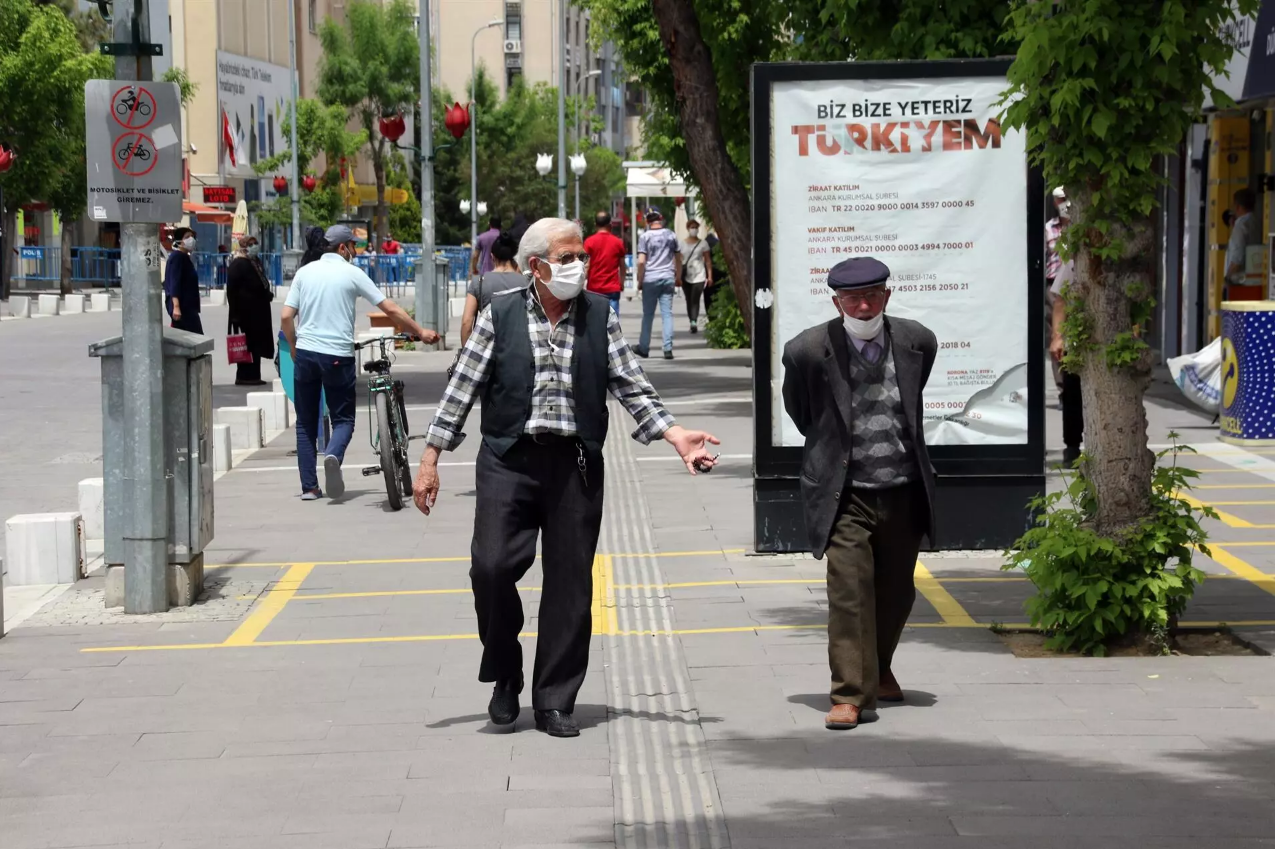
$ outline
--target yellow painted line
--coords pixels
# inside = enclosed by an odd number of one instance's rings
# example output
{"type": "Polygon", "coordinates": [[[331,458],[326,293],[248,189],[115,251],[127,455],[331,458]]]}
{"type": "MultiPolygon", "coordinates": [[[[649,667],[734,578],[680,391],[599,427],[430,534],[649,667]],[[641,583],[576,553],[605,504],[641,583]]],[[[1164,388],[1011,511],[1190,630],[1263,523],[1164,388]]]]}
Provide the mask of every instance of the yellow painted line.
{"type": "Polygon", "coordinates": [[[613,564],[611,555],[604,555],[606,584],[604,600],[603,600],[606,619],[605,634],[614,636],[618,631],[618,619],[617,604],[615,594],[615,586],[613,582],[613,564]]]}
{"type": "Polygon", "coordinates": [[[250,615],[226,640],[226,646],[243,646],[253,644],[269,624],[283,609],[300,588],[302,583],[315,567],[313,563],[298,563],[291,566],[285,574],[265,595],[250,615]]]}
{"type": "Polygon", "coordinates": [[[592,633],[596,635],[611,634],[610,620],[614,615],[614,597],[612,589],[611,557],[607,555],[595,555],[593,567],[593,588],[591,609],[592,633]]]}
{"type": "MultiPolygon", "coordinates": [[[[470,563],[470,556],[457,557],[404,558],[310,561],[311,566],[386,565],[425,563],[470,563]]],[[[658,558],[707,556],[720,556],[747,553],[746,548],[696,551],[619,553],[604,555],[613,558],[641,558],[645,557],[658,558]]],[[[207,565],[205,569],[244,568],[280,568],[291,567],[293,562],[250,562],[207,565]]]]}
{"type": "Polygon", "coordinates": [[[1266,484],[1193,484],[1191,488],[1194,489],[1266,489],[1275,488],[1275,483],[1268,483],[1266,484]]]}
{"type": "MultiPolygon", "coordinates": [[[[1255,524],[1235,515],[1223,511],[1216,510],[1219,520],[1230,527],[1254,529],[1264,529],[1275,528],[1275,524],[1255,524]]],[[[1209,505],[1183,492],[1177,492],[1178,497],[1197,508],[1202,508],[1209,505]]]]}
{"type": "Polygon", "coordinates": [[[919,560],[915,568],[915,584],[918,591],[926,598],[939,614],[946,625],[969,627],[978,625],[970,615],[940,583],[919,560]]]}
{"type": "Polygon", "coordinates": [[[1245,561],[1217,545],[1211,545],[1212,559],[1271,595],[1275,595],[1275,578],[1262,572],[1245,561]]]}
{"type": "Polygon", "coordinates": [[[1229,548],[1236,547],[1266,547],[1275,546],[1275,541],[1210,541],[1209,545],[1223,545],[1229,548]]]}
{"type": "Polygon", "coordinates": [[[1275,500],[1237,500],[1233,501],[1212,501],[1208,503],[1213,507],[1224,506],[1259,505],[1275,505],[1275,500]]]}
{"type": "MultiPolygon", "coordinates": [[[[393,596],[405,596],[466,594],[473,593],[471,588],[437,589],[377,591],[339,593],[325,593],[299,594],[294,597],[294,601],[333,599],[362,598],[393,596]]],[[[540,591],[541,587],[523,587],[519,589],[530,591],[540,591]]]]}

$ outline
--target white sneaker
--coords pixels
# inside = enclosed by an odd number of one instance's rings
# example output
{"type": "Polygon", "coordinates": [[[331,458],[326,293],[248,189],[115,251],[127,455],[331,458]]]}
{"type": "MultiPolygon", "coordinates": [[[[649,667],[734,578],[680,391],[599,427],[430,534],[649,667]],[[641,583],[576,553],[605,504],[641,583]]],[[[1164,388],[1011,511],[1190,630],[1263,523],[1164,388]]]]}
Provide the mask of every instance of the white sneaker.
{"type": "Polygon", "coordinates": [[[346,492],[340,462],[336,456],[326,455],[324,459],[325,489],[328,496],[333,499],[341,497],[346,492]]]}

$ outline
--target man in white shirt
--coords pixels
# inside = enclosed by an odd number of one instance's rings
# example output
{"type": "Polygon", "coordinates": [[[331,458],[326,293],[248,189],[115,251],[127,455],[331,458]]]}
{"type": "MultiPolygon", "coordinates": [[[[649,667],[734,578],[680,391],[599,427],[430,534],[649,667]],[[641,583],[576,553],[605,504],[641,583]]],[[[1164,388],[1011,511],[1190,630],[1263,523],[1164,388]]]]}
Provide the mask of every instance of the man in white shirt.
{"type": "Polygon", "coordinates": [[[1243,285],[1245,281],[1246,256],[1248,247],[1263,244],[1259,221],[1255,215],[1256,199],[1255,193],[1250,188],[1242,188],[1234,194],[1234,218],[1226,254],[1226,283],[1230,285],[1243,285]]]}
{"type": "Polygon", "coordinates": [[[302,487],[302,500],[316,500],[324,495],[317,482],[316,445],[322,395],[331,416],[332,430],[324,461],[325,481],[328,497],[339,498],[345,493],[341,465],[354,430],[357,365],[354,354],[355,306],[360,296],[389,317],[398,330],[430,343],[438,342],[438,333],[422,328],[406,312],[378,289],[369,276],[351,263],[356,252],[355,236],[347,225],[337,223],[326,231],[327,252],[317,261],[298,269],[281,315],[281,324],[294,364],[294,399],[297,415],[297,455],[302,487]]]}

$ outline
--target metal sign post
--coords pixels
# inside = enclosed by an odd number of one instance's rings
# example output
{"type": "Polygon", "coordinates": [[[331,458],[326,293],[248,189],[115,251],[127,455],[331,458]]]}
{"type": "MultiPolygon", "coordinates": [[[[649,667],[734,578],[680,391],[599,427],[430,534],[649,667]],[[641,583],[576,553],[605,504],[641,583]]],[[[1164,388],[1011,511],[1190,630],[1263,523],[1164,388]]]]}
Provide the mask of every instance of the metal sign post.
{"type": "Polygon", "coordinates": [[[161,254],[154,224],[181,219],[181,121],[176,85],[152,83],[148,0],[115,3],[114,32],[117,44],[133,48],[116,52],[116,81],[90,80],[86,85],[86,115],[89,217],[94,220],[121,221],[121,286],[123,294],[124,490],[127,506],[124,524],[125,612],[137,614],[159,612],[169,609],[167,528],[170,505],[164,470],[161,254]]]}
{"type": "Polygon", "coordinates": [[[421,223],[422,243],[415,274],[414,314],[417,321],[430,329],[442,330],[425,322],[430,288],[434,286],[434,270],[432,266],[435,245],[432,124],[432,96],[430,23],[431,17],[429,0],[421,0],[418,22],[418,32],[420,51],[420,84],[421,90],[419,131],[421,140],[420,147],[421,223]]]}

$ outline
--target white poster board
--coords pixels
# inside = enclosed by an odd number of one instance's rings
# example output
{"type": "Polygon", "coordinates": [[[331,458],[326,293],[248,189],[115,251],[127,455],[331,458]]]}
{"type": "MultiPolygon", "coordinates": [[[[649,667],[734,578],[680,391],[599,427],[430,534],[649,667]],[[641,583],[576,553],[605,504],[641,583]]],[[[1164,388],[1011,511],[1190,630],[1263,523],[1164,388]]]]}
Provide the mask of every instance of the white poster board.
{"type": "MultiPolygon", "coordinates": [[[[258,178],[252,164],[288,150],[284,127],[291,96],[290,70],[286,67],[218,50],[216,55],[219,110],[217,118],[218,138],[222,140],[221,152],[225,174],[249,178],[258,178]],[[225,130],[229,130],[230,144],[226,143],[225,130]]],[[[286,168],[281,167],[276,173],[285,174],[286,168]]]]}
{"type": "MultiPolygon", "coordinates": [[[[884,262],[892,271],[887,315],[919,320],[936,334],[940,349],[924,395],[926,442],[931,445],[1025,444],[1028,440],[1028,349],[1027,162],[1023,135],[1000,128],[998,103],[1007,84],[1003,77],[775,82],[771,90],[773,191],[771,271],[774,297],[771,346],[775,353],[802,330],[838,317],[827,284],[828,269],[846,257],[868,254],[884,262]]],[[[773,445],[798,448],[805,441],[784,411],[781,393],[784,372],[777,356],[771,382],[773,445]]]]}

